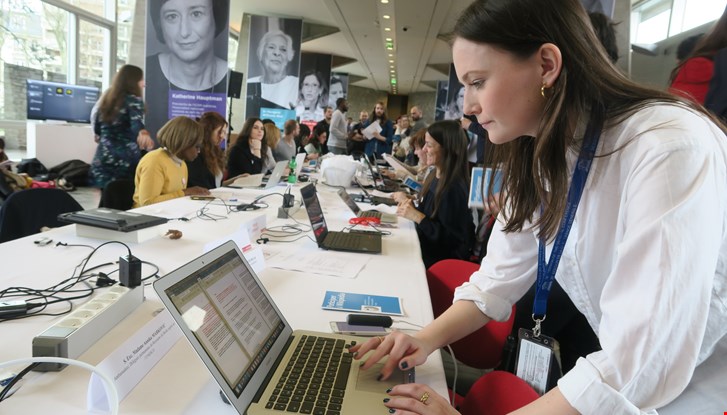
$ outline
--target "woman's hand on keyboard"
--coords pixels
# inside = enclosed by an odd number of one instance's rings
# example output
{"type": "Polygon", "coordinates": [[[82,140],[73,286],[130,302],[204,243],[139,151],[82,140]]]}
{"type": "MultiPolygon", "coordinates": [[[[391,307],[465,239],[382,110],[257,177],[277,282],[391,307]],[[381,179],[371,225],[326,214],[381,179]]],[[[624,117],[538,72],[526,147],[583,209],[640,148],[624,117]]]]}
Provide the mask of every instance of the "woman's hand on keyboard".
{"type": "Polygon", "coordinates": [[[389,358],[380,372],[380,380],[388,379],[391,375],[397,366],[402,370],[407,370],[422,364],[426,361],[427,357],[433,350],[423,341],[415,337],[396,331],[385,337],[381,336],[373,338],[364,343],[354,346],[349,349],[352,352],[356,352],[354,359],[359,360],[370,351],[374,351],[366,360],[361,367],[364,370],[370,368],[388,354],[389,358]]]}

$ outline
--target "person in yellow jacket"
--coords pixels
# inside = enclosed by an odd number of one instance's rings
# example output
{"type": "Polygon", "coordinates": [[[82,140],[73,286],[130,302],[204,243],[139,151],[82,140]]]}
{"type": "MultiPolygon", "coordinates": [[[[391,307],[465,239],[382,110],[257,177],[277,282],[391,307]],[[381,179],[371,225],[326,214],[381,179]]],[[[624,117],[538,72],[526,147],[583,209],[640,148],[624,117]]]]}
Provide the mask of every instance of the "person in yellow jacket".
{"type": "Polygon", "coordinates": [[[142,158],[137,167],[135,177],[135,192],[133,198],[135,208],[189,195],[209,195],[209,190],[197,186],[187,188],[188,172],[185,161],[192,161],[198,156],[204,136],[204,131],[202,126],[191,118],[179,116],[170,120],[158,131],[157,138],[161,147],[148,153],[142,158]]]}

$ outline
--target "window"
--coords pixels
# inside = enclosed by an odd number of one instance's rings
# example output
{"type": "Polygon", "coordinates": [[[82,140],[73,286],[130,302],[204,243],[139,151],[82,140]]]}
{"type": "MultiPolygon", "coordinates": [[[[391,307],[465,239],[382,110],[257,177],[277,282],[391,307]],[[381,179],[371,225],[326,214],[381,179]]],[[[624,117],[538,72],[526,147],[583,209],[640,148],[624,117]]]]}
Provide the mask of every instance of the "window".
{"type": "Polygon", "coordinates": [[[26,120],[25,79],[43,79],[61,82],[68,82],[68,66],[70,54],[67,46],[71,37],[72,19],[71,14],[61,9],[37,0],[19,0],[0,3],[2,13],[10,18],[2,20],[8,22],[9,27],[0,31],[0,101],[0,119],[26,120]],[[5,84],[6,78],[13,81],[5,84]]]}
{"type": "MultiPolygon", "coordinates": [[[[102,87],[107,86],[111,77],[112,66],[118,60],[126,61],[128,54],[132,19],[125,20],[126,36],[118,41],[124,48],[117,54],[117,45],[111,45],[111,39],[115,38],[116,25],[113,20],[116,13],[116,0],[0,0],[0,133],[5,133],[8,149],[25,148],[26,90],[25,79],[35,79],[102,87]]],[[[121,9],[133,18],[134,0],[127,0],[121,9]]]]}
{"type": "Polygon", "coordinates": [[[117,38],[117,63],[116,68],[117,70],[128,62],[129,58],[129,47],[131,43],[133,21],[134,19],[135,0],[127,0],[125,1],[119,0],[118,5],[117,38]]]}
{"type": "Polygon", "coordinates": [[[646,0],[637,3],[633,6],[631,16],[631,43],[637,43],[646,44],[655,43],[693,28],[718,19],[723,13],[727,4],[727,0],[646,0]]]}
{"type": "Polygon", "coordinates": [[[80,19],[79,26],[79,37],[80,47],[78,52],[79,56],[78,79],[77,83],[81,85],[95,86],[100,88],[104,80],[108,78],[110,53],[110,31],[106,28],[97,25],[80,19]]]}

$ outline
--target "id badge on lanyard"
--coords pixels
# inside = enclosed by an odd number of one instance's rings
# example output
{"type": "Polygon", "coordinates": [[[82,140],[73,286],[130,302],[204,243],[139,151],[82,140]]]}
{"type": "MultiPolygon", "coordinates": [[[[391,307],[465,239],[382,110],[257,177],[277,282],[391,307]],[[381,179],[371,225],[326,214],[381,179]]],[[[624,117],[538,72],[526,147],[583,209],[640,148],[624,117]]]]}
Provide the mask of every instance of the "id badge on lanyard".
{"type": "Polygon", "coordinates": [[[520,328],[518,334],[518,348],[516,364],[516,375],[527,382],[538,394],[542,395],[547,391],[548,381],[552,376],[551,369],[557,365],[555,358],[554,348],[556,347],[556,341],[551,337],[541,334],[536,337],[531,330],[520,328]]]}
{"type": "Polygon", "coordinates": [[[545,241],[541,238],[539,244],[536,289],[532,318],[535,323],[533,330],[519,329],[516,368],[516,375],[524,380],[540,394],[547,392],[548,380],[552,375],[551,368],[556,366],[554,350],[557,344],[553,338],[541,334],[541,322],[545,320],[548,295],[554,281],[557,268],[565,246],[586,182],[601,134],[605,112],[602,107],[592,111],[591,119],[586,130],[583,143],[568,192],[565,213],[556,235],[548,262],[545,261],[545,241]]]}

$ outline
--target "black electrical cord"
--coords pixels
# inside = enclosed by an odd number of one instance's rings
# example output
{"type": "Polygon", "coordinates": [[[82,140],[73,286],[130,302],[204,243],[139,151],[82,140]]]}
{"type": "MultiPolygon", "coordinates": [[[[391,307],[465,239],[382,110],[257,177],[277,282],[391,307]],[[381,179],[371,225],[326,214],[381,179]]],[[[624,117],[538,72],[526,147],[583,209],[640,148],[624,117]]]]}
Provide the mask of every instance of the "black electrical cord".
{"type": "Polygon", "coordinates": [[[33,369],[41,363],[32,363],[16,375],[13,378],[5,387],[0,394],[0,403],[7,398],[10,391],[23,377],[33,369]]]}
{"type": "MultiPolygon", "coordinates": [[[[113,261],[86,268],[92,256],[102,247],[114,243],[123,245],[131,257],[131,250],[129,246],[119,241],[109,241],[95,247],[84,245],[73,245],[60,242],[55,246],[82,246],[92,249],[91,253],[82,259],[80,263],[75,267],[71,277],[65,279],[48,288],[42,289],[37,289],[26,287],[10,287],[0,291],[0,299],[24,297],[27,308],[25,313],[16,316],[0,318],[0,322],[10,320],[15,320],[40,315],[57,316],[69,313],[74,309],[73,301],[91,296],[99,286],[89,284],[90,279],[102,275],[95,273],[91,274],[87,273],[105,266],[115,265],[113,261]],[[44,312],[48,306],[67,301],[68,309],[55,313],[44,312]],[[88,288],[73,288],[79,284],[83,284],[88,288]],[[66,297],[67,294],[79,294],[66,297]]],[[[151,276],[158,275],[159,269],[156,265],[150,264],[157,269],[151,276]]],[[[105,284],[108,286],[113,284],[105,284]]]]}

